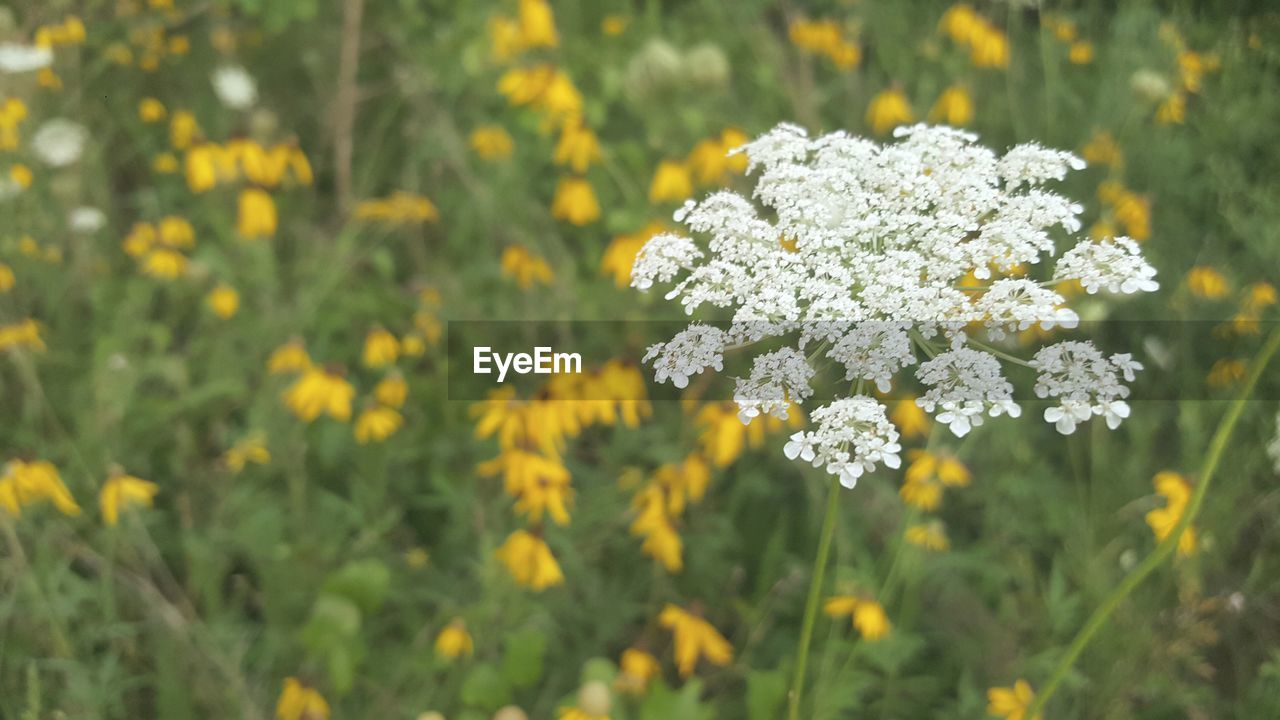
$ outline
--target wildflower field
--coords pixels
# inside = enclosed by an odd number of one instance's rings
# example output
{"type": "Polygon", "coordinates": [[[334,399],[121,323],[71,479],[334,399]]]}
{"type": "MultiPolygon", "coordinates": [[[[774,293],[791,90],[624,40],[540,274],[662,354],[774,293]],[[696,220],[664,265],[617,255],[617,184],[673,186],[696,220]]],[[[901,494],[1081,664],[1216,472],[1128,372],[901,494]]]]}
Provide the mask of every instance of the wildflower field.
{"type": "Polygon", "coordinates": [[[1280,10],[1263,1],[839,0],[16,0],[0,7],[0,720],[152,718],[515,720],[1280,718],[1280,10]],[[550,368],[496,350],[554,349],[550,368]]]}

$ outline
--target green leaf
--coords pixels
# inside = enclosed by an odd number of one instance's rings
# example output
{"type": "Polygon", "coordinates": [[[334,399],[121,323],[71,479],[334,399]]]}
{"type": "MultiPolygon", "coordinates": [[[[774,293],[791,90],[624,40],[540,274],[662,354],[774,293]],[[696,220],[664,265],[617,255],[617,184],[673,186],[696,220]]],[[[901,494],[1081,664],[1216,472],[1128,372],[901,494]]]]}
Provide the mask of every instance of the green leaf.
{"type": "Polygon", "coordinates": [[[510,702],[510,687],[499,671],[489,664],[477,664],[470,671],[464,681],[461,690],[461,698],[464,704],[491,712],[510,702]]]}
{"type": "Polygon", "coordinates": [[[748,720],[769,720],[780,716],[787,689],[787,679],[784,673],[776,669],[768,671],[751,670],[747,676],[746,704],[748,720]]]}
{"type": "Polygon", "coordinates": [[[390,584],[390,573],[387,567],[377,560],[362,560],[348,563],[326,580],[323,591],[328,594],[343,597],[351,601],[365,614],[373,613],[381,606],[390,584]]]}
{"type": "Polygon", "coordinates": [[[547,638],[542,632],[532,629],[526,629],[507,634],[502,665],[502,674],[510,685],[516,688],[528,687],[538,681],[542,675],[544,658],[547,645],[547,638]]]}

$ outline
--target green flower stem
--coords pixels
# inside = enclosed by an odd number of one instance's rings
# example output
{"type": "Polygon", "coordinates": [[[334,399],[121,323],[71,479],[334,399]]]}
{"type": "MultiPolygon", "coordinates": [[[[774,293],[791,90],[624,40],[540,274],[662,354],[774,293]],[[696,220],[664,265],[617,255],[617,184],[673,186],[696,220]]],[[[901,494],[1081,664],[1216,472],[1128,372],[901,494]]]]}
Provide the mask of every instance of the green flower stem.
{"type": "Polygon", "coordinates": [[[1254,360],[1244,384],[1214,433],[1200,471],[1199,479],[1187,508],[1172,532],[1106,597],[1074,639],[1027,713],[1027,717],[1037,717],[1093,637],[1107,622],[1110,616],[1127,596],[1173,554],[1183,534],[1198,514],[1225,450],[1245,407],[1264,370],[1280,347],[1280,327],[1272,333],[1254,360]]]}
{"type": "Polygon", "coordinates": [[[794,675],[788,695],[789,707],[788,716],[790,720],[800,720],[800,707],[806,675],[808,655],[817,614],[826,568],[828,562],[839,504],[839,495],[841,487],[838,475],[833,475],[830,482],[824,521],[821,530],[818,549],[808,593],[798,648],[794,675]]]}

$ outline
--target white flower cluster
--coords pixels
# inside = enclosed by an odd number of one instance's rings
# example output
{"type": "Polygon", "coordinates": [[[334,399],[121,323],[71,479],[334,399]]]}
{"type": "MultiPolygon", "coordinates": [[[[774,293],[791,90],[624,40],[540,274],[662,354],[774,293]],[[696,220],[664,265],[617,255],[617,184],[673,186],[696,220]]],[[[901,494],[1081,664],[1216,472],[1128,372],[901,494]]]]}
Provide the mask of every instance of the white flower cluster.
{"type": "Polygon", "coordinates": [[[1058,404],[1044,410],[1044,421],[1053,423],[1062,434],[1071,434],[1079,422],[1083,422],[1095,415],[1104,417],[1109,428],[1114,429],[1130,414],[1130,408],[1124,400],[1129,394],[1129,389],[1120,379],[1131,382],[1143,366],[1132,359],[1129,354],[1116,354],[1107,359],[1092,343],[1069,341],[1043,347],[1030,363],[1039,373],[1034,391],[1038,397],[1055,399],[1058,404]]]}
{"type": "Polygon", "coordinates": [[[1276,474],[1280,476],[1280,413],[1277,413],[1276,420],[1276,434],[1267,446],[1267,451],[1272,460],[1276,474]]]}
{"type": "MultiPolygon", "coordinates": [[[[1155,271],[1130,239],[1080,240],[1050,269],[1036,269],[1058,251],[1056,237],[1079,232],[1081,207],[1044,185],[1084,165],[1077,156],[1031,144],[1017,146],[1001,156],[976,142],[977,136],[950,128],[919,125],[897,129],[898,142],[882,144],[838,132],[812,139],[799,127],[783,124],[733,152],[744,152],[757,179],[753,199],[725,190],[685,204],[674,216],[689,235],[662,234],[649,241],[635,258],[632,286],[644,291],[656,283],[675,283],[667,298],[678,299],[688,315],[707,305],[727,312],[725,330],[695,323],[671,341],[649,348],[658,381],[684,386],[691,374],[722,365],[724,351],[773,338],[795,336],[795,348],[770,353],[737,383],[735,397],[745,423],[762,413],[777,415],[811,395],[809,362],[837,362],[855,383],[854,395],[813,412],[817,430],[794,437],[787,453],[811,459],[847,480],[871,468],[894,440],[872,417],[884,418],[881,404],[859,393],[863,382],[889,392],[897,373],[925,358],[915,374],[928,391],[917,402],[960,436],[989,416],[1019,415],[1011,384],[1002,376],[1001,353],[968,336],[976,331],[992,341],[1033,328],[1075,327],[1080,319],[1054,287],[1074,280],[1090,292],[1134,293],[1156,290],[1155,271]],[[819,346],[806,357],[800,353],[811,343],[819,346]]],[[[1138,365],[1115,355],[1100,368],[1079,342],[1080,346],[1037,357],[1044,370],[1037,387],[1060,403],[1051,421],[1066,433],[1082,418],[1080,386],[1088,378],[1088,415],[1103,415],[1111,426],[1128,412],[1117,376],[1130,376],[1138,365]]]]}
{"type": "Polygon", "coordinates": [[[813,411],[812,418],[817,430],[793,433],[783,450],[788,459],[799,458],[838,476],[842,485],[852,489],[863,474],[874,471],[877,462],[891,468],[901,467],[899,433],[886,416],[883,404],[865,394],[836,400],[813,411]]]}

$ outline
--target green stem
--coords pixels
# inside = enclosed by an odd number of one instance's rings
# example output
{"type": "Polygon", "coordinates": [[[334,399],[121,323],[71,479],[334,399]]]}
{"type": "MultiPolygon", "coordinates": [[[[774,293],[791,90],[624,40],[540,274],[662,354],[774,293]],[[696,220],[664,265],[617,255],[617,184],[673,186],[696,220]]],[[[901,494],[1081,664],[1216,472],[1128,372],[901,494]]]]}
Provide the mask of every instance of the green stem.
{"type": "Polygon", "coordinates": [[[1106,597],[1074,639],[1027,713],[1027,717],[1037,717],[1093,637],[1106,623],[1110,616],[1127,596],[1162,564],[1176,549],[1183,534],[1197,516],[1228,443],[1243,412],[1244,407],[1267,365],[1280,347],[1280,327],[1272,333],[1254,360],[1245,382],[1211,439],[1200,473],[1199,480],[1188,506],[1173,531],[1106,597]]]}
{"type": "Polygon", "coordinates": [[[839,505],[838,499],[841,488],[839,476],[833,475],[830,482],[824,521],[822,527],[803,619],[801,635],[798,647],[795,670],[788,696],[789,700],[789,720],[796,720],[800,718],[800,706],[806,674],[808,655],[817,613],[839,505]]]}

